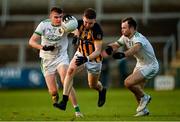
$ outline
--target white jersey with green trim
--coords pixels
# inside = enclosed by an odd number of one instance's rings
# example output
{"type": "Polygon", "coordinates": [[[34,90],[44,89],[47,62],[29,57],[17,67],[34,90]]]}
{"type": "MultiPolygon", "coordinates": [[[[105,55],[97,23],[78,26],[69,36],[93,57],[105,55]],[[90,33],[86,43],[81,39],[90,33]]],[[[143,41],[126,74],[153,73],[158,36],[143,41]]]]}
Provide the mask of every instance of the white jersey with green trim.
{"type": "Polygon", "coordinates": [[[143,46],[142,47],[139,52],[138,51],[135,55],[134,53],[134,57],[135,57],[137,61],[137,65],[135,66],[140,66],[149,64],[153,64],[152,63],[156,65],[157,64],[158,66],[158,62],[155,55],[154,50],[152,46],[148,40],[140,33],[139,32],[135,32],[135,33],[132,38],[129,39],[129,38],[123,35],[118,39],[120,40],[117,40],[117,44],[118,43],[121,45],[127,45],[125,46],[129,49],[135,45],[133,44],[139,43],[143,46]]]}
{"type": "Polygon", "coordinates": [[[48,51],[40,50],[40,57],[46,59],[51,59],[56,57],[60,55],[67,54],[68,42],[67,33],[65,33],[62,35],[61,36],[60,27],[62,26],[53,26],[51,23],[50,19],[46,19],[46,20],[40,22],[40,23],[37,27],[34,33],[35,33],[41,36],[41,45],[47,45],[47,46],[51,45],[55,46],[55,49],[52,51],[48,51]]]}

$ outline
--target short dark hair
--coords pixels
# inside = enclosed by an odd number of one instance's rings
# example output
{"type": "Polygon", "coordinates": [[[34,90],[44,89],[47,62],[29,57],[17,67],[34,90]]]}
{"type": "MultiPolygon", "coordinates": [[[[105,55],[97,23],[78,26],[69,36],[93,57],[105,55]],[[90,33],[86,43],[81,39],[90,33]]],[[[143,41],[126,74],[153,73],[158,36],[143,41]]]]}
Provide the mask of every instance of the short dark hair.
{"type": "Polygon", "coordinates": [[[130,27],[134,27],[134,29],[137,29],[137,24],[135,20],[131,17],[128,17],[124,19],[123,18],[122,23],[123,23],[127,21],[129,26],[130,27]]]}
{"type": "Polygon", "coordinates": [[[90,8],[86,9],[84,12],[84,16],[89,19],[96,19],[96,11],[94,9],[90,8]]]}
{"type": "Polygon", "coordinates": [[[56,7],[52,7],[50,11],[51,12],[56,12],[60,14],[64,13],[62,12],[64,11],[60,8],[56,7]]]}

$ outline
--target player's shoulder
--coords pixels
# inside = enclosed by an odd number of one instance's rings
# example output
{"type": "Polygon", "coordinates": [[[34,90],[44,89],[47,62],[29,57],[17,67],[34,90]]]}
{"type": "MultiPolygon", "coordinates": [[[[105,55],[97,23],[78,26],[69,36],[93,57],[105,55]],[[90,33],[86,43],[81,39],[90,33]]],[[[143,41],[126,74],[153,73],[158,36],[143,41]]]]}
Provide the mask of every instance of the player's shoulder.
{"type": "Polygon", "coordinates": [[[142,34],[138,32],[135,32],[133,36],[130,40],[135,41],[139,40],[140,41],[142,37],[142,34]]]}
{"type": "Polygon", "coordinates": [[[81,24],[79,25],[83,24],[83,20],[81,19],[79,19],[78,22],[78,24],[81,24]]]}
{"type": "Polygon", "coordinates": [[[97,23],[95,23],[93,27],[93,29],[98,30],[102,30],[100,25],[97,23]]]}
{"type": "Polygon", "coordinates": [[[101,26],[97,23],[95,23],[92,29],[93,32],[95,33],[99,33],[103,34],[103,32],[101,26]]]}
{"type": "Polygon", "coordinates": [[[145,36],[139,32],[136,31],[134,34],[134,38],[145,38],[145,36]]]}
{"type": "MultiPolygon", "coordinates": [[[[101,26],[97,23],[95,23],[92,29],[94,30],[92,31],[101,31],[102,32],[101,26]]],[[[83,27],[83,20],[81,19],[79,20],[78,21],[78,27],[79,29],[82,25],[83,27]]]]}
{"type": "Polygon", "coordinates": [[[134,38],[132,38],[132,42],[133,41],[136,43],[142,43],[140,44],[145,45],[150,42],[148,40],[144,35],[140,34],[142,33],[137,32],[134,34],[134,38]]]}
{"type": "Polygon", "coordinates": [[[81,19],[79,20],[78,21],[78,29],[80,29],[80,28],[83,24],[83,20],[81,19]]]}
{"type": "Polygon", "coordinates": [[[97,40],[102,40],[103,36],[103,32],[99,24],[97,23],[95,23],[92,29],[94,38],[99,39],[97,40]]]}
{"type": "Polygon", "coordinates": [[[136,31],[134,34],[134,38],[135,36],[137,38],[142,36],[142,34],[136,31]]]}

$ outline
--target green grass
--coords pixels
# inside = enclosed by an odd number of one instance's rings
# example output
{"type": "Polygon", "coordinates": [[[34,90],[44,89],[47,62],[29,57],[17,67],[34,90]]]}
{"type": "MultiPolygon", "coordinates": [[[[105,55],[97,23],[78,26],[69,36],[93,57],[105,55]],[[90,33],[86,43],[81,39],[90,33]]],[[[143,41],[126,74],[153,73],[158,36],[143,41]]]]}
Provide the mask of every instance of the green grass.
{"type": "Polygon", "coordinates": [[[180,90],[166,91],[155,91],[151,89],[146,89],[147,93],[151,94],[152,100],[148,107],[151,112],[149,116],[143,117],[132,117],[134,116],[137,105],[133,95],[128,90],[124,89],[109,89],[107,93],[107,101],[105,105],[101,108],[97,108],[97,95],[98,95],[96,91],[91,89],[77,89],[77,95],[79,103],[81,110],[84,114],[85,118],[75,118],[74,114],[74,110],[68,101],[67,111],[61,111],[57,109],[52,107],[51,99],[47,91],[48,90],[0,90],[0,120],[3,121],[12,121],[10,120],[19,121],[63,121],[105,121],[180,121],[180,90]]]}

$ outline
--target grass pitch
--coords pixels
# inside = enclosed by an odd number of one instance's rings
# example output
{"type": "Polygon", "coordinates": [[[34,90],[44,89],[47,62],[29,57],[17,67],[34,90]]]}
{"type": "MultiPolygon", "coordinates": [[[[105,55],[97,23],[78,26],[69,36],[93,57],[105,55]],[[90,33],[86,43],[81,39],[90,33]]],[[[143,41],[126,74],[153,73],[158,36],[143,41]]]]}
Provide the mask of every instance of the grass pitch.
{"type": "MultiPolygon", "coordinates": [[[[0,121],[59,121],[180,121],[180,88],[172,91],[155,91],[152,89],[146,89],[146,92],[152,96],[152,100],[148,107],[150,111],[150,115],[145,117],[134,117],[135,112],[137,105],[134,97],[132,93],[126,89],[108,89],[107,96],[107,100],[105,105],[101,108],[97,107],[97,101],[98,95],[96,91],[91,89],[76,89],[77,93],[77,96],[81,110],[84,114],[84,118],[75,118],[74,114],[74,110],[69,101],[66,111],[62,111],[57,109],[52,106],[51,99],[46,89],[42,90],[0,90],[0,121]]],[[[62,91],[59,92],[62,93],[62,91]]]]}

